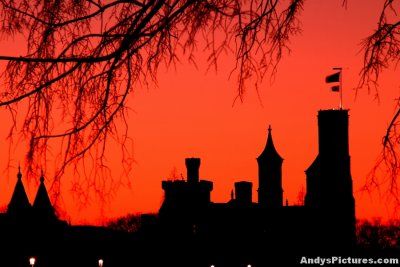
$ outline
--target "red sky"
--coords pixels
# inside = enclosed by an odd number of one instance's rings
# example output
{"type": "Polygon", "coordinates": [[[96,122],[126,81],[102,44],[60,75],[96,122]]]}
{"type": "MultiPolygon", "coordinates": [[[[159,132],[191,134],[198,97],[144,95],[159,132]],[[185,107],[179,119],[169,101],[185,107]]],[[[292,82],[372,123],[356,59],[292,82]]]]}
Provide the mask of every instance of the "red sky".
{"type": "MultiPolygon", "coordinates": [[[[201,157],[200,178],[215,182],[211,197],[213,202],[228,202],[234,182],[244,180],[253,182],[253,201],[257,201],[257,167],[256,158],[265,146],[268,125],[271,125],[275,147],[283,158],[283,179],[284,197],[291,204],[296,203],[298,193],[305,184],[305,171],[318,153],[317,112],[321,109],[337,108],[339,104],[339,94],[330,91],[330,85],[325,83],[325,77],[333,72],[332,67],[343,67],[343,105],[349,112],[350,152],[357,218],[389,217],[393,209],[375,192],[372,196],[360,190],[380,151],[382,137],[394,111],[395,101],[399,94],[400,77],[391,68],[381,76],[378,102],[375,97],[375,92],[355,91],[362,62],[362,56],[360,43],[376,26],[382,1],[370,0],[360,0],[348,1],[347,10],[341,6],[342,0],[311,0],[306,2],[301,18],[303,32],[291,40],[291,54],[286,53],[273,80],[267,78],[261,85],[257,94],[252,84],[248,84],[244,100],[235,102],[236,77],[228,78],[234,63],[232,54],[221,59],[218,70],[206,72],[205,54],[197,52],[198,70],[183,57],[175,69],[161,70],[157,86],[151,85],[149,89],[138,88],[129,100],[128,105],[132,110],[129,114],[129,133],[134,142],[133,151],[136,162],[130,177],[131,188],[121,187],[116,196],[104,209],[105,216],[111,218],[131,213],[157,212],[163,197],[161,181],[167,179],[173,169],[186,176],[184,161],[186,157],[201,157]]],[[[100,210],[95,199],[84,209],[78,210],[70,194],[71,178],[65,176],[63,196],[66,211],[73,223],[100,223],[100,210]]],[[[16,168],[9,173],[3,173],[4,179],[0,180],[0,206],[8,205],[16,179],[16,168]]],[[[25,185],[32,203],[37,189],[34,184],[25,185]]],[[[20,153],[12,152],[11,157],[14,163],[19,161],[20,153]]],[[[114,171],[119,174],[120,167],[117,161],[111,163],[114,171]]],[[[5,169],[7,157],[2,155],[0,169],[5,169]]],[[[7,52],[12,48],[2,45],[0,49],[7,52]]],[[[8,130],[3,126],[2,138],[8,130]]],[[[115,155],[107,155],[111,160],[115,155]]],[[[4,138],[4,149],[7,144],[4,138]]]]}

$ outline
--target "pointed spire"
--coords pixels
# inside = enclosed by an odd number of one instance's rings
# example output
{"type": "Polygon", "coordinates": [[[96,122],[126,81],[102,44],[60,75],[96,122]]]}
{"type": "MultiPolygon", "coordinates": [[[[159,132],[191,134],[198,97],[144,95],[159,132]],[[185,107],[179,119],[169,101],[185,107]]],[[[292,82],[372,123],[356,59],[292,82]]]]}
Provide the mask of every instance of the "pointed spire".
{"type": "Polygon", "coordinates": [[[272,134],[272,129],[270,125],[269,124],[268,131],[268,135],[266,145],[263,151],[258,158],[258,159],[265,158],[274,158],[279,160],[283,160],[283,159],[276,150],[273,143],[272,134]]]}
{"type": "Polygon", "coordinates": [[[270,125],[268,131],[268,136],[267,140],[266,145],[263,151],[257,159],[259,176],[258,177],[259,186],[258,191],[258,201],[261,206],[268,207],[273,207],[275,208],[282,207],[283,203],[282,175],[282,166],[283,160],[275,149],[272,138],[272,130],[270,125]]]}
{"type": "Polygon", "coordinates": [[[7,213],[11,213],[16,214],[16,213],[21,214],[28,211],[31,207],[31,204],[30,204],[25,190],[22,181],[22,175],[20,169],[20,165],[18,168],[17,180],[12,197],[8,205],[8,209],[7,213]]]}
{"type": "Polygon", "coordinates": [[[40,180],[40,184],[34,201],[33,206],[34,210],[41,213],[39,214],[42,216],[46,216],[50,218],[54,217],[55,216],[54,209],[51,203],[50,199],[48,195],[47,190],[44,184],[44,178],[43,169],[41,175],[40,180]]]}
{"type": "Polygon", "coordinates": [[[20,165],[18,165],[18,172],[17,176],[18,180],[21,180],[22,179],[21,168],[20,170],[20,165]]]}

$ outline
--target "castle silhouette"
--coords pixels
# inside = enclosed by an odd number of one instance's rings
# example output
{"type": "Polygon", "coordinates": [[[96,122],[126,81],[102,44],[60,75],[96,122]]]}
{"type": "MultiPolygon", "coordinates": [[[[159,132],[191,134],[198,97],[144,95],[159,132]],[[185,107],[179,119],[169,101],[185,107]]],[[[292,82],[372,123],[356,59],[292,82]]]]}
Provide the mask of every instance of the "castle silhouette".
{"type": "Polygon", "coordinates": [[[146,266],[159,266],[160,258],[165,266],[248,266],[267,266],[273,262],[278,266],[283,266],[288,263],[299,263],[300,256],[316,256],[351,255],[355,246],[355,203],[353,195],[350,167],[348,128],[348,110],[319,110],[318,115],[318,155],[305,172],[306,178],[306,195],[302,206],[283,204],[282,171],[283,160],[274,145],[270,126],[265,147],[257,158],[258,168],[258,202],[253,202],[251,181],[236,181],[230,200],[226,203],[215,203],[210,200],[214,182],[200,179],[199,172],[201,160],[197,158],[186,158],[187,180],[161,181],[165,196],[157,215],[142,215],[142,226],[137,233],[131,234],[123,233],[102,227],[80,226],[72,226],[57,218],[47,193],[42,175],[36,197],[32,205],[29,203],[19,171],[15,188],[6,212],[0,215],[0,234],[7,245],[5,261],[10,267],[19,266],[27,266],[27,258],[33,255],[43,258],[40,266],[97,266],[97,259],[104,258],[105,266],[116,267],[123,266],[134,257],[134,262],[146,266]],[[47,245],[32,248],[32,243],[38,240],[47,245]]]}
{"type": "Polygon", "coordinates": [[[289,206],[283,204],[282,171],[283,159],[276,150],[273,142],[271,126],[269,127],[267,141],[264,149],[257,158],[258,168],[258,202],[252,202],[252,182],[240,181],[235,183],[235,192],[228,203],[214,203],[210,201],[210,195],[213,188],[213,182],[199,179],[200,158],[187,158],[185,161],[187,169],[187,180],[163,181],[162,186],[165,192],[165,198],[159,211],[159,216],[164,232],[169,233],[169,239],[191,235],[200,240],[200,244],[208,244],[207,249],[203,248],[203,253],[217,259],[221,257],[221,262],[235,254],[233,262],[240,262],[263,261],[262,257],[273,257],[284,252],[291,256],[312,255],[316,256],[337,254],[342,255],[351,253],[355,245],[356,235],[355,201],[353,196],[348,137],[348,110],[322,110],[318,112],[318,131],[319,151],[314,161],[306,171],[306,193],[303,206],[289,206]],[[223,256],[220,247],[225,247],[227,254],[223,256]]]}

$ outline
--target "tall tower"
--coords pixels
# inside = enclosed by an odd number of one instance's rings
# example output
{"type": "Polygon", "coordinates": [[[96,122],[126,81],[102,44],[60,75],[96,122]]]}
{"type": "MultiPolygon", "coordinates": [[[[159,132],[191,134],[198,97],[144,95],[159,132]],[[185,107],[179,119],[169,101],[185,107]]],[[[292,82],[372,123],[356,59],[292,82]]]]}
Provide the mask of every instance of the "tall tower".
{"type": "Polygon", "coordinates": [[[263,151],[257,159],[258,167],[259,184],[258,193],[258,202],[261,206],[273,208],[280,207],[283,205],[282,173],[282,166],[283,158],[279,155],[274,146],[272,138],[271,130],[271,126],[269,126],[268,131],[268,136],[266,145],[263,151]]]}
{"type": "Polygon", "coordinates": [[[307,192],[305,200],[305,205],[310,208],[316,213],[314,222],[321,231],[320,236],[323,237],[333,245],[336,244],[341,247],[350,246],[354,244],[355,238],[355,201],[353,196],[352,181],[350,166],[348,123],[348,110],[339,109],[341,110],[322,110],[318,112],[318,131],[319,149],[317,157],[311,165],[306,171],[307,181],[307,192]]]}

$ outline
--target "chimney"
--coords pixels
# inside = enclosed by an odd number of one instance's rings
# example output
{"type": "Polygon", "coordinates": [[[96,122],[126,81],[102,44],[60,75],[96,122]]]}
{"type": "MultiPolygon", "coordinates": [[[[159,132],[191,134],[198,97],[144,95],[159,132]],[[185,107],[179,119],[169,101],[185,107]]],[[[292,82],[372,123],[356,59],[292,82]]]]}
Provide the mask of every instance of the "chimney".
{"type": "Polygon", "coordinates": [[[241,181],[239,182],[235,182],[235,198],[237,203],[242,204],[251,204],[252,202],[252,183],[250,182],[245,181],[241,181]]]}
{"type": "Polygon", "coordinates": [[[200,162],[200,158],[186,158],[185,161],[186,166],[187,170],[187,180],[189,184],[195,184],[199,182],[199,172],[200,162]]]}

